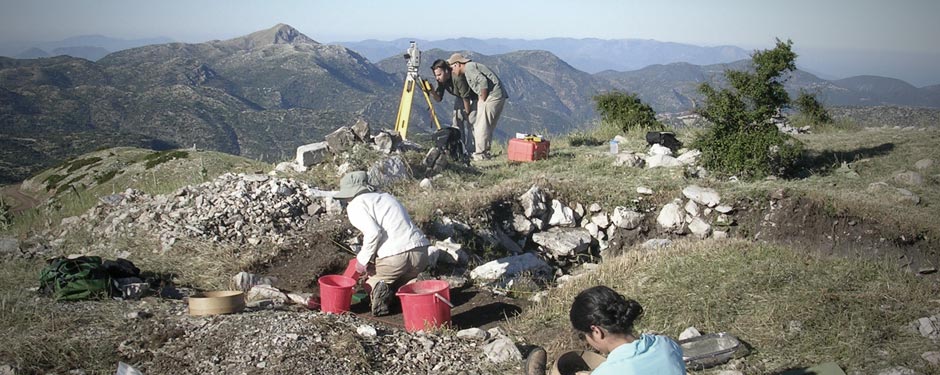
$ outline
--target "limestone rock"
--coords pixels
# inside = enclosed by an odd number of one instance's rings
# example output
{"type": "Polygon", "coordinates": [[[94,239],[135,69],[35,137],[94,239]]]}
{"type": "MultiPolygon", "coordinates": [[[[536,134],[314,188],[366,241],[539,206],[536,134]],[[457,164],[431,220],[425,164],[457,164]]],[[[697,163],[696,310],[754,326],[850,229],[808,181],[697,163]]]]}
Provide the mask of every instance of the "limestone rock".
{"type": "Polygon", "coordinates": [[[898,173],[894,176],[894,181],[900,184],[911,186],[918,186],[923,184],[923,177],[919,173],[911,171],[906,171],[898,173]]]}
{"type": "Polygon", "coordinates": [[[691,232],[699,238],[702,239],[707,238],[711,233],[711,226],[705,222],[701,219],[696,217],[692,219],[691,223],[689,223],[688,227],[691,232]]]}
{"type": "Polygon", "coordinates": [[[327,142],[319,142],[317,143],[309,144],[298,147],[296,153],[296,162],[298,165],[306,167],[312,165],[319,164],[325,160],[329,152],[327,142]]]}
{"type": "Polygon", "coordinates": [[[522,361],[522,355],[512,340],[506,337],[500,337],[483,346],[483,352],[485,356],[490,362],[498,364],[508,362],[517,362],[522,361]]]}
{"type": "Polygon", "coordinates": [[[547,210],[547,207],[546,203],[547,199],[544,192],[537,186],[533,185],[531,188],[518,198],[524,210],[524,215],[528,218],[541,218],[547,210]]]}
{"type": "Polygon", "coordinates": [[[591,237],[588,231],[582,228],[552,228],[546,231],[533,234],[533,241],[551,251],[554,256],[559,257],[567,257],[586,251],[591,242],[591,237]]]}
{"type": "Polygon", "coordinates": [[[642,168],[646,163],[646,161],[642,155],[638,155],[633,153],[618,153],[613,164],[615,166],[624,166],[634,168],[642,168]]]}
{"type": "Polygon", "coordinates": [[[473,269],[470,274],[471,279],[485,282],[494,280],[510,278],[524,272],[535,274],[552,274],[552,269],[548,264],[533,253],[524,253],[524,254],[502,258],[488,262],[473,269]]]}
{"type": "Polygon", "coordinates": [[[647,169],[657,168],[660,167],[669,168],[678,167],[682,165],[677,159],[671,156],[667,155],[652,155],[645,158],[645,165],[647,169]]]}
{"type": "Polygon", "coordinates": [[[657,222],[662,229],[672,232],[681,232],[682,228],[685,223],[685,212],[676,201],[663,206],[657,218],[657,222]]]}
{"type": "Polygon", "coordinates": [[[324,137],[328,145],[331,152],[335,154],[338,154],[348,150],[356,141],[356,136],[350,128],[344,126],[337,129],[324,137]]]}
{"type": "Polygon", "coordinates": [[[573,210],[557,200],[552,200],[552,213],[548,223],[551,226],[557,226],[570,227],[575,226],[576,222],[573,210]]]}
{"type": "Polygon", "coordinates": [[[926,159],[922,159],[917,161],[914,165],[915,169],[923,171],[928,169],[932,167],[934,163],[933,159],[927,158],[926,159]]]}
{"type": "Polygon", "coordinates": [[[625,207],[619,206],[615,208],[611,218],[612,223],[617,227],[627,229],[633,229],[639,227],[642,223],[646,215],[629,209],[625,207]]]}
{"type": "Polygon", "coordinates": [[[705,188],[695,185],[690,185],[683,189],[682,192],[685,197],[708,207],[714,207],[720,203],[720,195],[713,189],[705,188]]]}
{"type": "Polygon", "coordinates": [[[351,130],[359,141],[367,143],[371,141],[371,129],[368,123],[363,119],[358,119],[356,123],[352,126],[351,130]]]}

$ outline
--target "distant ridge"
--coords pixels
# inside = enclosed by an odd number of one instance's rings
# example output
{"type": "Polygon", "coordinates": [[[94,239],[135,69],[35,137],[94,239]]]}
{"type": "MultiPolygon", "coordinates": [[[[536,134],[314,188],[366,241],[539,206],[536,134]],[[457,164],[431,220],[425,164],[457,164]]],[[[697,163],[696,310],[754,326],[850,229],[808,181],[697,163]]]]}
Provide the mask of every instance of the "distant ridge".
{"type": "Polygon", "coordinates": [[[246,49],[253,49],[276,44],[291,44],[295,45],[306,44],[315,45],[320,44],[289,25],[283,24],[278,24],[273,27],[268,29],[255,32],[242,37],[235,38],[224,41],[223,43],[240,47],[246,49]]]}

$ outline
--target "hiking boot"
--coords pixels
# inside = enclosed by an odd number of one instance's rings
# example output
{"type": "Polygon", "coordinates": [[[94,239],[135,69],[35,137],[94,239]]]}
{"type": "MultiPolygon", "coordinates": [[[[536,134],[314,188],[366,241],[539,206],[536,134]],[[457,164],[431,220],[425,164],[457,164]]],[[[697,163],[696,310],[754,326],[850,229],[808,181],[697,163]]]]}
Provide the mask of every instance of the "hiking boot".
{"type": "Polygon", "coordinates": [[[525,375],[545,375],[546,364],[547,360],[547,352],[542,348],[537,346],[531,351],[526,359],[525,368],[525,375]]]}
{"type": "Polygon", "coordinates": [[[391,293],[387,284],[383,281],[379,281],[372,290],[371,297],[371,311],[373,316],[382,316],[390,314],[390,305],[391,293]]]}

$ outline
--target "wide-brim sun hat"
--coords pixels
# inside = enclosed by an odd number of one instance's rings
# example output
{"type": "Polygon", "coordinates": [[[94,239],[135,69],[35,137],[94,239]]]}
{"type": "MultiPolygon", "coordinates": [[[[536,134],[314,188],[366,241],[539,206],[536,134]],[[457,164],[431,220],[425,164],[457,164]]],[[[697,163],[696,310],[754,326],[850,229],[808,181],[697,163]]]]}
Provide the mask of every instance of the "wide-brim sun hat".
{"type": "Polygon", "coordinates": [[[448,65],[452,65],[456,63],[460,63],[464,64],[470,62],[471,60],[463,56],[462,54],[458,53],[453,53],[447,61],[448,65]]]}
{"type": "Polygon", "coordinates": [[[346,199],[353,198],[362,193],[375,191],[368,183],[368,176],[366,172],[362,171],[354,171],[346,174],[340,181],[340,190],[332,197],[340,199],[346,199]]]}

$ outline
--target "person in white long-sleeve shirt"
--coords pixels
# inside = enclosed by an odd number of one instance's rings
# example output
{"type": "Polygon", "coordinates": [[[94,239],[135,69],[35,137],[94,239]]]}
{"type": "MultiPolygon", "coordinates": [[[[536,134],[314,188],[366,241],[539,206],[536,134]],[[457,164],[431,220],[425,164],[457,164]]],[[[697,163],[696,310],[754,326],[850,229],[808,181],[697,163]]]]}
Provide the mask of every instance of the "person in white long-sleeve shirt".
{"type": "Polygon", "coordinates": [[[333,198],[349,200],[346,209],[349,222],[363,233],[363,244],[356,257],[356,269],[358,273],[365,274],[367,265],[374,260],[376,273],[366,279],[366,288],[371,297],[371,309],[374,316],[389,315],[389,306],[392,301],[392,291],[413,281],[428,266],[428,247],[430,243],[422,232],[412,221],[407,211],[395,197],[387,193],[376,192],[368,183],[368,176],[363,170],[347,173],[341,180],[340,189],[333,198]]]}

